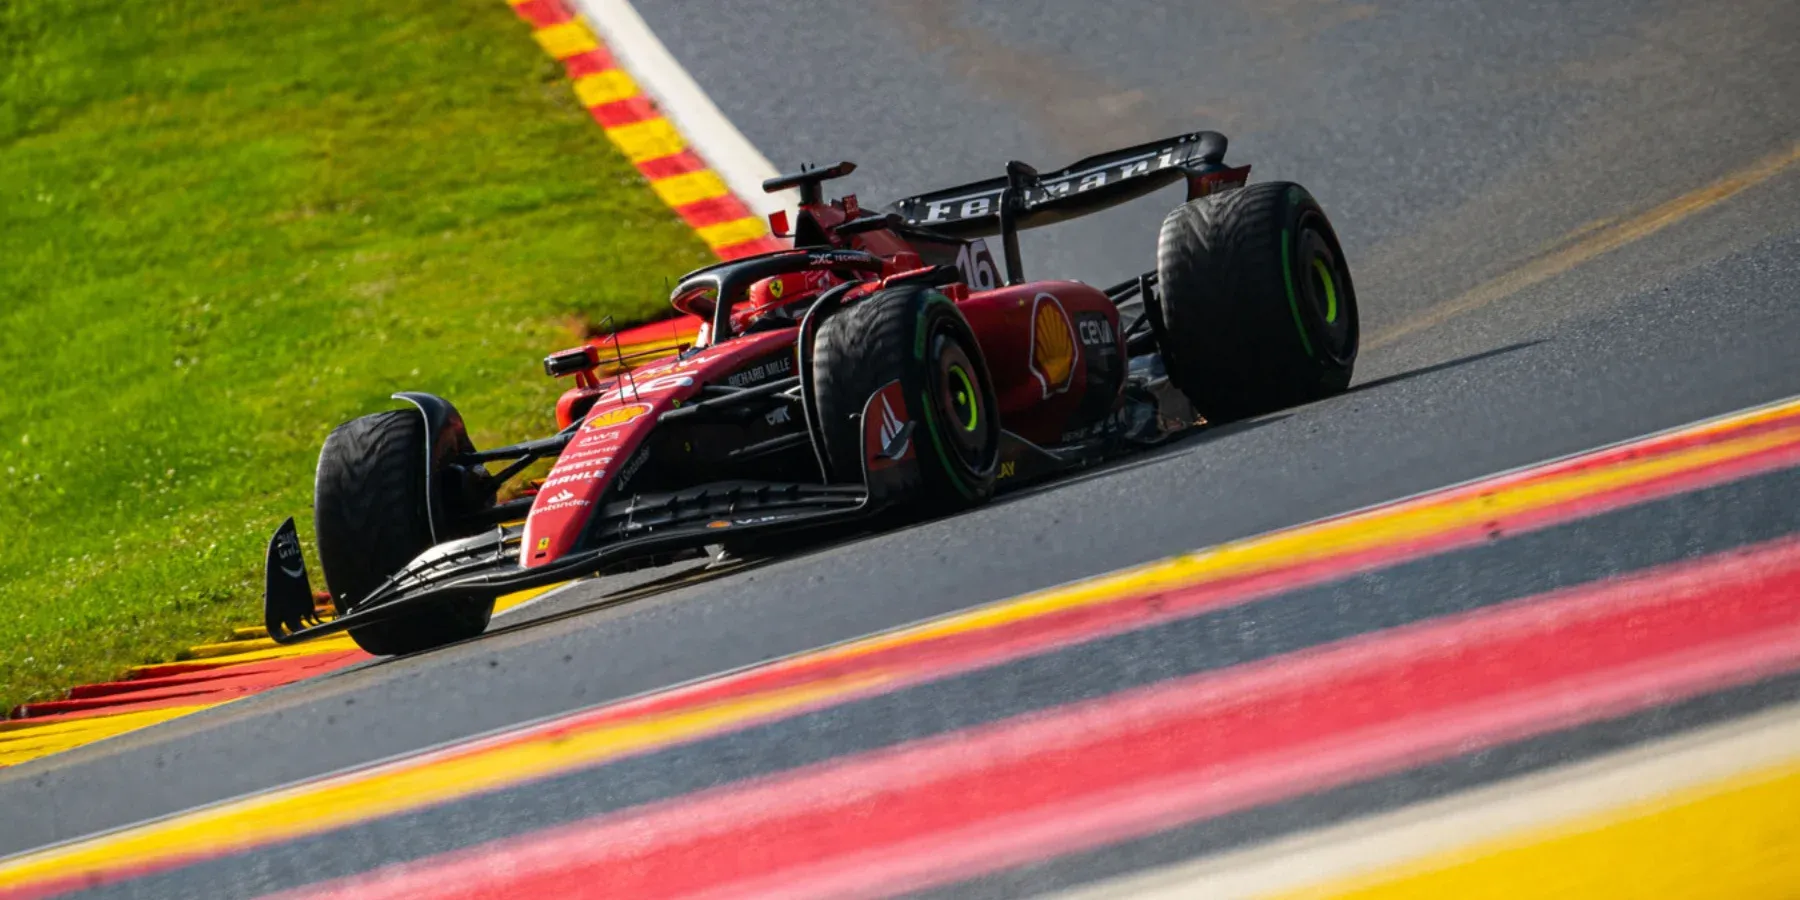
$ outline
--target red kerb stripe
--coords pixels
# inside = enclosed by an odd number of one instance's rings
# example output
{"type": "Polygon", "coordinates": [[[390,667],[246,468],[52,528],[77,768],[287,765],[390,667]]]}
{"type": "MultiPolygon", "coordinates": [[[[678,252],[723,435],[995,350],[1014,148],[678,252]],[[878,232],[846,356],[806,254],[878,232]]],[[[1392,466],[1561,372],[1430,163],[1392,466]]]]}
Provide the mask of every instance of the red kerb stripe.
{"type": "Polygon", "coordinates": [[[563,60],[567,76],[571,80],[617,68],[617,63],[605,47],[594,49],[563,60]]]}
{"type": "Polygon", "coordinates": [[[534,28],[541,28],[564,23],[574,18],[573,13],[559,0],[527,0],[514,6],[513,9],[521,18],[532,24],[534,28]]]}
{"type": "Polygon", "coordinates": [[[787,244],[771,236],[765,236],[748,241],[717,248],[714,253],[724,260],[731,260],[745,257],[789,248],[787,244]]]}
{"type": "Polygon", "coordinates": [[[1133,629],[1264,599],[1275,594],[1486,541],[1497,533],[1517,534],[1576,518],[1750,474],[1800,460],[1800,446],[1779,448],[1711,467],[1535,510],[1435,533],[1423,538],[1212,581],[1200,585],[1128,595],[976,631],[957,633],[846,657],[805,658],[777,663],[585,714],[578,727],[689,708],[764,691],[830,678],[886,671],[896,675],[870,691],[886,691],[1133,629]]]}
{"type": "Polygon", "coordinates": [[[653,180],[683,174],[702,171],[708,168],[704,161],[691,150],[684,150],[674,154],[649,160],[638,164],[637,167],[644,176],[653,180]]]}
{"type": "Polygon", "coordinates": [[[1790,464],[1800,457],[1800,446],[1788,446],[1605,493],[1589,495],[1565,503],[1429,535],[1416,541],[1392,544],[1184,588],[1130,595],[986,629],[898,645],[851,657],[803,658],[772,663],[758,668],[578,714],[558,722],[441,751],[443,759],[484,752],[494,746],[542,739],[547,735],[704,705],[752,693],[839,676],[887,671],[894,676],[867,692],[888,690],[1163,621],[1253,601],[1280,592],[1487,540],[1492,533],[1516,533],[1790,464]]]}
{"type": "Polygon", "coordinates": [[[641,122],[660,117],[660,113],[648,98],[641,95],[590,107],[589,111],[595,120],[604,127],[613,127],[641,122]]]}
{"type": "Polygon", "coordinates": [[[734,195],[727,194],[722,196],[699,201],[676,208],[677,214],[692,227],[698,228],[737,220],[754,215],[747,206],[734,195]]]}
{"type": "Polygon", "coordinates": [[[1791,540],[1345,642],[1263,663],[1179,680],[835,762],[337,882],[319,893],[365,896],[646,896],[708,890],[710,896],[835,897],[916,889],[1392,771],[1742,683],[1800,665],[1800,541],[1791,540]]]}

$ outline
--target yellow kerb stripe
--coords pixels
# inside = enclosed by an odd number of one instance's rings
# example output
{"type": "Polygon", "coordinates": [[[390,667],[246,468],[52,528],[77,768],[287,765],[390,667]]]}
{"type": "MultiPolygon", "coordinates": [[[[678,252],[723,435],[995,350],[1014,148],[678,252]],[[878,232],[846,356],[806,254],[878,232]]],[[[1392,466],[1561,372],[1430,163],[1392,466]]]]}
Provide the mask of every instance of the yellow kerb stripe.
{"type": "Polygon", "coordinates": [[[29,719],[4,723],[10,727],[0,731],[0,766],[11,766],[192,713],[217,704],[199,704],[106,715],[48,723],[34,724],[29,719]]]}
{"type": "MultiPolygon", "coordinates": [[[[212,664],[217,668],[274,660],[325,654],[358,649],[347,636],[339,635],[303,644],[248,651],[227,656],[207,658],[204,662],[212,664]]],[[[131,670],[134,674],[162,667],[163,663],[141,666],[134,666],[131,670]]]]}
{"type": "Polygon", "coordinates": [[[1102,602],[1124,595],[1197,584],[1414,539],[1508,515],[1532,511],[1603,491],[1619,488],[1800,441],[1799,425],[1773,432],[1706,445],[1642,461],[1631,461],[1476,496],[1377,510],[1238,541],[970,611],[826,651],[819,656],[860,655],[889,647],[978,630],[1102,602]]]}
{"type": "MultiPolygon", "coordinates": [[[[114,714],[45,724],[33,724],[30,719],[0,723],[0,767],[13,765],[61,752],[229,702],[223,700],[192,705],[114,714]]],[[[265,637],[245,637],[236,641],[192,647],[189,652],[192,657],[219,664],[219,668],[271,660],[337,653],[358,649],[348,635],[337,636],[294,646],[282,646],[265,637]]],[[[495,612],[502,612],[556,588],[558,584],[507,595],[497,599],[495,612]]],[[[264,635],[262,628],[236,630],[247,635],[264,635]]],[[[135,670],[144,670],[152,667],[140,666],[135,670]]]]}
{"type": "MultiPolygon", "coordinates": [[[[189,652],[192,658],[218,664],[222,667],[258,662],[356,650],[357,646],[348,635],[340,634],[296,645],[281,645],[265,637],[192,647],[189,652]]],[[[542,594],[561,586],[565,582],[506,595],[497,599],[494,612],[498,614],[542,594]]],[[[147,671],[164,664],[131,667],[133,672],[147,671]]],[[[259,634],[264,632],[259,628],[254,631],[259,634]]]]}
{"type": "Polygon", "coordinates": [[[1295,897],[1334,897],[1394,900],[1453,898],[1519,898],[1676,897],[1793,898],[1800,889],[1800,763],[1791,762],[1626,808],[1436,856],[1393,871],[1296,893],[1295,897]]]}
{"type": "Polygon", "coordinates": [[[546,52],[555,59],[562,60],[599,48],[597,39],[585,23],[577,19],[533,31],[533,37],[546,52]]]}
{"type": "Polygon", "coordinates": [[[754,240],[767,234],[766,226],[762,219],[755,217],[744,218],[696,229],[700,237],[710,247],[715,249],[754,240]]]}
{"type": "Polygon", "coordinates": [[[686,143],[670,122],[662,118],[656,118],[634,123],[604,129],[607,135],[634,164],[674,154],[686,148],[686,143]]]}
{"type": "Polygon", "coordinates": [[[187,659],[200,660],[234,655],[249,652],[276,649],[282,646],[269,638],[263,637],[251,639],[241,639],[218,643],[197,645],[188,648],[185,655],[187,659]]]}
{"type": "Polygon", "coordinates": [[[654,180],[650,184],[656,193],[669,207],[678,207],[727,195],[730,191],[720,177],[709,169],[654,180]]]}
{"type": "Polygon", "coordinates": [[[493,613],[499,614],[569,583],[565,581],[517,592],[499,597],[496,601],[493,613]]]}
{"type": "Polygon", "coordinates": [[[720,703],[716,705],[558,734],[553,738],[503,745],[487,751],[442,759],[413,760],[229,802],[119,832],[20,856],[0,863],[0,888],[14,888],[31,882],[133,867],[153,860],[260,845],[506,785],[544,777],[636,751],[718,731],[755,718],[788,711],[878,684],[876,678],[844,678],[720,703]]]}
{"type": "MultiPolygon", "coordinates": [[[[388,766],[246,798],[133,829],[0,862],[0,887],[194,852],[197,848],[242,847],[288,838],[597,763],[617,755],[725,729],[754,718],[781,713],[884,684],[892,675],[877,673],[756,694],[708,707],[623,721],[580,732],[561,732],[554,738],[398,761],[388,766]]],[[[1432,497],[1278,532],[1009,601],[789,659],[788,664],[861,656],[891,647],[983,629],[1137,593],[1220,578],[1414,538],[1680,472],[1800,441],[1800,425],[1693,448],[1440,501],[1432,497]]],[[[1730,430],[1800,412],[1800,399],[1687,429],[1684,433],[1727,434],[1730,430]]]]}
{"type": "Polygon", "coordinates": [[[584,76],[574,81],[574,89],[579,100],[586,107],[593,107],[634,97],[640,94],[639,87],[627,72],[621,69],[611,69],[597,73],[584,76]]]}

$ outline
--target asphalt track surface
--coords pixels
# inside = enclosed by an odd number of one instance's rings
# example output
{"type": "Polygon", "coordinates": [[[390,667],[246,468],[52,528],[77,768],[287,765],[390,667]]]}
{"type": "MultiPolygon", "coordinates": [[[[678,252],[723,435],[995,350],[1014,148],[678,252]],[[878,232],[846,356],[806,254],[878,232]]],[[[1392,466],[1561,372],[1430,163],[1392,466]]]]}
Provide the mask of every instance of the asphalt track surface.
{"type": "MultiPolygon", "coordinates": [[[[616,603],[617,582],[583,585],[526,608],[484,639],[416,658],[367,665],[0,773],[0,855],[552,714],[638,693],[1124,566],[1374,503],[1800,393],[1800,163],[1800,7],[1788,2],[1527,4],[1286,2],[1270,4],[893,3],[786,7],[641,1],[638,10],[724,111],[777,166],[851,158],[862,167],[849,185],[869,201],[994,174],[1008,157],[1051,166],[1132,141],[1212,126],[1233,136],[1231,160],[1255,164],[1254,178],[1303,181],[1332,214],[1358,278],[1365,346],[1355,390],[1337,399],[1200,435],[1153,455],[1024,492],[977,511],[616,603]]],[[[912,697],[914,714],[872,717],[865,728],[817,729],[825,747],[786,735],[766,746],[662,760],[674,776],[712,784],[735,759],[798,758],[939,731],[959,716],[991,717],[1083,698],[1167,657],[1167,647],[1147,639],[1109,644],[1104,661],[1065,659],[1053,678],[990,679],[974,690],[912,697]]],[[[1138,204],[1026,241],[1027,272],[1109,281],[1149,266],[1164,200],[1138,204]]],[[[1776,478],[1658,514],[1606,520],[1607,546],[1658,548],[1670,521],[1691,522],[1695,541],[1725,546],[1789,529],[1794,485],[1776,478]]],[[[1267,640],[1296,644],[1383,627],[1366,605],[1344,603],[1269,622],[1267,640]]],[[[1393,806],[1447,774],[1430,772],[1368,784],[1349,810],[1393,806]]],[[[1794,693],[1785,683],[1710,700],[1695,720],[1746,711],[1794,693]]],[[[1137,846],[1106,864],[1142,865],[1207,848],[1203,835],[1137,846]]],[[[1523,593],[1546,550],[1508,541],[1494,563],[1523,593]]],[[[990,889],[1004,893],[1107,874],[1078,859],[990,889]]],[[[362,863],[415,854],[402,829],[376,832],[355,851],[362,863]]],[[[1418,596],[1466,590],[1454,569],[1421,572],[1418,596]]],[[[1328,816],[1329,798],[1263,816],[1328,816]]],[[[527,818],[552,802],[543,792],[512,800],[527,818]]],[[[1583,751],[1552,743],[1533,752],[1576,759],[1583,751]]]]}

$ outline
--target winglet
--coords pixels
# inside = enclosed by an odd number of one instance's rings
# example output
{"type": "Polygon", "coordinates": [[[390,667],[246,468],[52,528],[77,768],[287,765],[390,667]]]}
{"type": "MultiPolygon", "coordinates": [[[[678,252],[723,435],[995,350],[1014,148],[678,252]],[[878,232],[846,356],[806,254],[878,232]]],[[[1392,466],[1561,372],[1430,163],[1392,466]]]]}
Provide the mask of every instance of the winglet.
{"type": "Polygon", "coordinates": [[[294,634],[308,627],[320,624],[294,520],[290,516],[276,531],[269,542],[265,566],[265,623],[269,637],[279,643],[288,643],[294,634]]]}

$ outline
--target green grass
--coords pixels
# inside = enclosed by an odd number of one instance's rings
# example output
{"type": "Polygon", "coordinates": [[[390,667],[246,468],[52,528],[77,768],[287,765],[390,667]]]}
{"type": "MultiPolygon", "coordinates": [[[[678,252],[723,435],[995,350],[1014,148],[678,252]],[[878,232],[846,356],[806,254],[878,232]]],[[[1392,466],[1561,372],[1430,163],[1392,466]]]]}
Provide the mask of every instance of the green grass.
{"type": "Polygon", "coordinates": [[[406,387],[444,394],[459,405],[479,445],[546,433],[558,385],[541,375],[540,357],[573,341],[582,318],[642,318],[663,308],[665,279],[709,260],[704,247],[654,197],[579,107],[562,77],[501,0],[6,0],[0,4],[0,477],[0,711],[224,635],[229,626],[260,622],[259,562],[268,533],[289,514],[309,532],[312,467],[323,436],[342,420],[396,405],[386,395],[406,387]]]}

